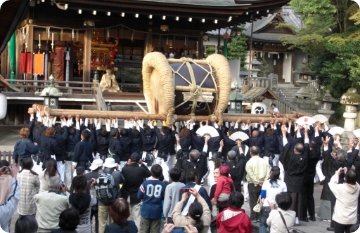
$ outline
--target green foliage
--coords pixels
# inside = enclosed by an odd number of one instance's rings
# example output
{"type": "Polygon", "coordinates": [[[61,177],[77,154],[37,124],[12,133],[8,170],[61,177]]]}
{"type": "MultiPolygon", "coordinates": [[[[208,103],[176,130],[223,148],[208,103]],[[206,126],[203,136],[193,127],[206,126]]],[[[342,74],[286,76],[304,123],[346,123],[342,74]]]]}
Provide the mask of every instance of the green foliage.
{"type": "Polygon", "coordinates": [[[231,39],[231,41],[228,45],[228,53],[229,51],[227,58],[230,60],[235,60],[240,58],[241,62],[241,64],[245,64],[245,57],[247,53],[247,38],[245,34],[244,33],[241,35],[231,39]]]}
{"type": "Polygon", "coordinates": [[[264,55],[261,61],[260,70],[258,74],[259,77],[268,77],[268,76],[270,72],[269,65],[266,60],[265,57],[264,55]]]}
{"type": "Polygon", "coordinates": [[[209,46],[211,47],[206,47],[206,52],[207,56],[208,56],[215,53],[216,52],[216,48],[213,46],[209,46]]]}
{"type": "MultiPolygon", "coordinates": [[[[359,6],[351,0],[291,0],[290,4],[295,11],[300,14],[305,26],[299,30],[296,35],[290,36],[283,36],[281,39],[283,43],[291,48],[297,48],[309,54],[309,64],[312,70],[316,71],[322,85],[327,86],[334,98],[339,98],[350,87],[355,87],[360,91],[360,13],[359,6]]],[[[337,109],[336,117],[341,116],[342,109],[337,109]]]]}

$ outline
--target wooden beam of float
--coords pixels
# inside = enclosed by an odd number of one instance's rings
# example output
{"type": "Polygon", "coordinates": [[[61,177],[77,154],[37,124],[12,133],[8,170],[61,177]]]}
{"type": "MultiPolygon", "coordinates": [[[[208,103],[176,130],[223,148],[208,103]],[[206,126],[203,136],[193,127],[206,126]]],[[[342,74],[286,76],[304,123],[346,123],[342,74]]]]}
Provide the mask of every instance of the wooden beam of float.
{"type": "MultiPolygon", "coordinates": [[[[133,118],[136,116],[141,119],[148,120],[159,120],[164,121],[167,119],[167,115],[157,114],[148,114],[141,112],[134,112],[112,111],[107,111],[85,110],[61,109],[50,109],[45,107],[45,111],[49,112],[50,115],[59,117],[63,115],[64,116],[73,115],[71,116],[80,115],[81,117],[92,118],[101,118],[106,119],[111,118],[128,119],[133,118]]],[[[238,115],[223,115],[224,121],[229,122],[236,122],[240,117],[244,120],[248,119],[257,121],[264,120],[264,122],[269,122],[275,119],[279,121],[289,120],[286,118],[270,118],[269,114],[260,115],[252,114],[240,114],[238,115]]],[[[211,120],[211,116],[201,116],[179,115],[174,115],[175,121],[186,121],[192,119],[195,121],[211,120]]]]}

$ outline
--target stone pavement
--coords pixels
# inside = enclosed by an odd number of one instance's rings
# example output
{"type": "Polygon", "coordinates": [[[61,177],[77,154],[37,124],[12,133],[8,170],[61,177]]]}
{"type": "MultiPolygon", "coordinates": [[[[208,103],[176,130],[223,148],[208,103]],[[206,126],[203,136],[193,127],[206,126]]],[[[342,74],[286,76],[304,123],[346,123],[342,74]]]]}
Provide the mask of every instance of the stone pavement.
{"type": "MultiPolygon", "coordinates": [[[[0,126],[0,151],[12,151],[15,143],[18,139],[19,128],[8,127],[0,126]]],[[[320,220],[318,217],[316,222],[308,221],[310,222],[300,222],[301,226],[294,228],[299,232],[308,233],[312,233],[316,232],[321,233],[329,232],[325,229],[330,226],[329,222],[320,220]]],[[[315,183],[314,191],[315,205],[315,209],[316,213],[318,212],[320,203],[320,198],[322,187],[321,185],[315,183]]],[[[11,221],[10,232],[14,232],[14,226],[18,215],[16,211],[11,221]]],[[[243,207],[248,215],[250,213],[249,202],[245,202],[243,207]]],[[[258,231],[259,223],[254,223],[254,233],[258,231]]],[[[204,187],[207,188],[209,187],[204,187]]]]}

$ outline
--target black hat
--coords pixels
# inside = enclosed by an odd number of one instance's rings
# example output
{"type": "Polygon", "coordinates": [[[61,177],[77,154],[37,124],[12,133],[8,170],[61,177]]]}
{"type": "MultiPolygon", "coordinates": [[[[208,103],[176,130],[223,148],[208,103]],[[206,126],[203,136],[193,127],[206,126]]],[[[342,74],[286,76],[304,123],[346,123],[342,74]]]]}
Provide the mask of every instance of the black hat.
{"type": "Polygon", "coordinates": [[[130,158],[132,162],[138,162],[141,158],[140,154],[136,152],[135,152],[131,154],[130,158]]]}

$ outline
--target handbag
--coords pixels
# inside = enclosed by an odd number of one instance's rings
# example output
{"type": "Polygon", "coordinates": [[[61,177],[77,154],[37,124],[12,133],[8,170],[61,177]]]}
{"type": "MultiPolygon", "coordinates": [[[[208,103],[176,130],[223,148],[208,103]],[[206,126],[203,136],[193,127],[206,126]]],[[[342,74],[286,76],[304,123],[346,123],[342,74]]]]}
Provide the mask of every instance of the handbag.
{"type": "Polygon", "coordinates": [[[253,207],[253,211],[257,213],[260,213],[262,208],[263,204],[261,200],[261,196],[260,195],[257,201],[257,204],[253,207]]]}
{"type": "MultiPolygon", "coordinates": [[[[288,233],[290,233],[289,229],[288,228],[284,218],[281,212],[279,211],[278,211],[286,228],[288,233]]],[[[292,232],[293,233],[297,233],[297,231],[293,229],[292,232]]]]}

